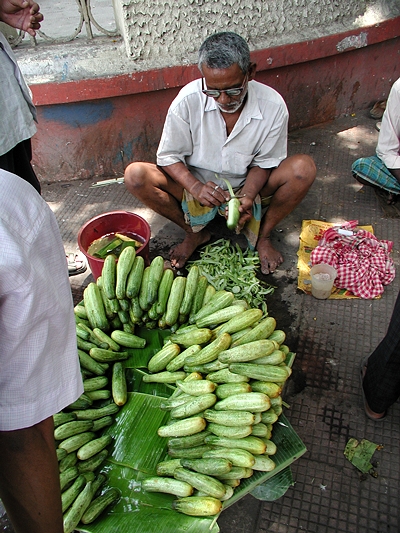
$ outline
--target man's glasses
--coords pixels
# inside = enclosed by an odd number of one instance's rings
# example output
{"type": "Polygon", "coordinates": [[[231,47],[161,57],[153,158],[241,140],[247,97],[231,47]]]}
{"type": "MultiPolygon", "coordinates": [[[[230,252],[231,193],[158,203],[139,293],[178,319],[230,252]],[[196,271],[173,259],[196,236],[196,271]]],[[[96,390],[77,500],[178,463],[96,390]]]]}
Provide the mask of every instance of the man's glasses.
{"type": "Polygon", "coordinates": [[[220,90],[204,89],[204,81],[202,77],[202,93],[209,97],[218,98],[220,97],[221,93],[225,93],[228,97],[232,97],[239,96],[244,90],[245,89],[248,78],[248,74],[246,74],[242,86],[237,88],[233,88],[225,90],[220,90]]]}

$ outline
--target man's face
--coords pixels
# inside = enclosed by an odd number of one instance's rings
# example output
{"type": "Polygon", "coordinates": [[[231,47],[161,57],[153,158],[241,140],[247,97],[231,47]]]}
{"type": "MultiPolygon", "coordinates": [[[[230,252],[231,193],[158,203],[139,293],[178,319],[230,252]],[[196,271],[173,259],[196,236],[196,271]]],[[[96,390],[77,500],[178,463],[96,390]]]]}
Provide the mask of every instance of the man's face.
{"type": "Polygon", "coordinates": [[[247,92],[248,86],[249,74],[245,75],[236,63],[230,67],[225,69],[214,69],[203,66],[203,74],[205,81],[205,85],[204,89],[208,91],[223,91],[213,97],[217,105],[222,113],[234,113],[242,108],[247,92]],[[229,89],[240,89],[238,96],[229,94],[229,89]]]}

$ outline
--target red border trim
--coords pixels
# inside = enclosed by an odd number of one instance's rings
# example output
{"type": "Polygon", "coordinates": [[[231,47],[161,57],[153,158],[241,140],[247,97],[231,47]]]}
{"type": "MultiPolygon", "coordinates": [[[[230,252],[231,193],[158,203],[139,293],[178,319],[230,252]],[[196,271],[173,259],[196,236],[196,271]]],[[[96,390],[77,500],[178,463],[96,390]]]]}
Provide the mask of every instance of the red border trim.
{"type": "MultiPolygon", "coordinates": [[[[30,85],[33,95],[34,103],[39,106],[93,100],[148,92],[181,87],[199,76],[197,65],[191,65],[187,67],[177,66],[103,78],[97,78],[55,83],[36,84],[30,85]]],[[[286,66],[310,61],[344,53],[337,50],[337,45],[347,37],[366,34],[366,46],[375,44],[395,38],[400,36],[400,16],[372,26],[323,37],[313,40],[284,45],[252,52],[252,60],[256,62],[258,71],[263,71],[286,66]]]]}

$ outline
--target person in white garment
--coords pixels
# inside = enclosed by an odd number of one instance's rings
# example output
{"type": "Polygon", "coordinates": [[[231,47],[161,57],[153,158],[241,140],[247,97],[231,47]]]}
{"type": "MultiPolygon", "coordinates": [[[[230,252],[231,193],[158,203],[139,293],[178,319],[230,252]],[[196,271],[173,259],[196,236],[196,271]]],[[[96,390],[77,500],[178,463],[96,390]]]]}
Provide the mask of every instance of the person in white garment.
{"type": "MultiPolygon", "coordinates": [[[[31,92],[25,81],[17,63],[15,56],[5,36],[0,31],[0,108],[1,112],[0,131],[0,168],[14,173],[26,180],[40,192],[40,184],[31,164],[32,154],[31,139],[37,130],[36,126],[37,118],[36,110],[32,100],[31,92]]],[[[43,18],[38,4],[30,0],[0,0],[0,21],[16,28],[24,30],[34,36],[43,18]]]]}
{"type": "Polygon", "coordinates": [[[74,402],[84,391],[77,351],[75,322],[72,296],[63,244],[55,216],[48,205],[34,188],[20,177],[6,171],[0,170],[0,290],[0,496],[16,533],[63,533],[60,481],[54,436],[53,415],[74,402]]]}
{"type": "MultiPolygon", "coordinates": [[[[31,163],[32,157],[32,138],[37,130],[37,112],[32,100],[31,92],[18,65],[15,55],[4,34],[0,30],[0,111],[1,115],[0,126],[0,168],[16,174],[26,180],[40,193],[42,188],[31,163]]],[[[23,30],[34,36],[39,28],[43,17],[38,4],[32,0],[0,0],[0,21],[5,23],[15,28],[23,30]]],[[[86,271],[88,263],[81,252],[70,252],[66,254],[70,276],[76,275],[86,271]]]]}
{"type": "Polygon", "coordinates": [[[209,36],[200,47],[198,65],[202,78],[195,80],[184,87],[170,106],[157,153],[157,164],[134,162],[125,169],[125,182],[127,189],[147,206],[185,230],[185,240],[170,251],[171,265],[178,269],[183,267],[196,248],[209,240],[211,235],[207,225],[219,212],[224,216],[230,195],[222,177],[229,181],[240,200],[240,218],[235,230],[244,232],[250,247],[258,251],[262,273],[267,274],[274,271],[283,261],[283,256],[271,243],[271,232],[303,199],[316,177],[316,168],[311,156],[300,154],[287,157],[288,110],[282,97],[272,88],[255,80],[256,66],[250,59],[249,47],[243,38],[232,32],[222,32],[209,36]]]}
{"type": "Polygon", "coordinates": [[[382,117],[376,152],[374,156],[360,158],[355,161],[352,166],[352,173],[358,182],[375,187],[387,193],[387,203],[392,204],[398,201],[400,197],[400,77],[392,86],[386,103],[386,107],[382,117]]]}

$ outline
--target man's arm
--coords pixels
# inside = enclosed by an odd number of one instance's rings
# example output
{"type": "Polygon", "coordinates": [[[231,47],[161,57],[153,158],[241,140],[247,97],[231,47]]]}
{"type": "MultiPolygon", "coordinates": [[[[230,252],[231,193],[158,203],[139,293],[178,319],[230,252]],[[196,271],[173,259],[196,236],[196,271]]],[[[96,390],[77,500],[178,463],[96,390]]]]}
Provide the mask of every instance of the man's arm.
{"type": "Polygon", "coordinates": [[[31,427],[12,431],[0,431],[0,495],[16,533],[63,533],[63,524],[61,500],[60,480],[55,446],[53,417],[50,417],[31,427]]]}
{"type": "Polygon", "coordinates": [[[30,35],[35,36],[37,31],[40,27],[40,23],[43,19],[43,16],[40,12],[40,8],[38,4],[32,0],[0,0],[0,21],[1,21],[15,28],[28,32],[30,35]]]}

